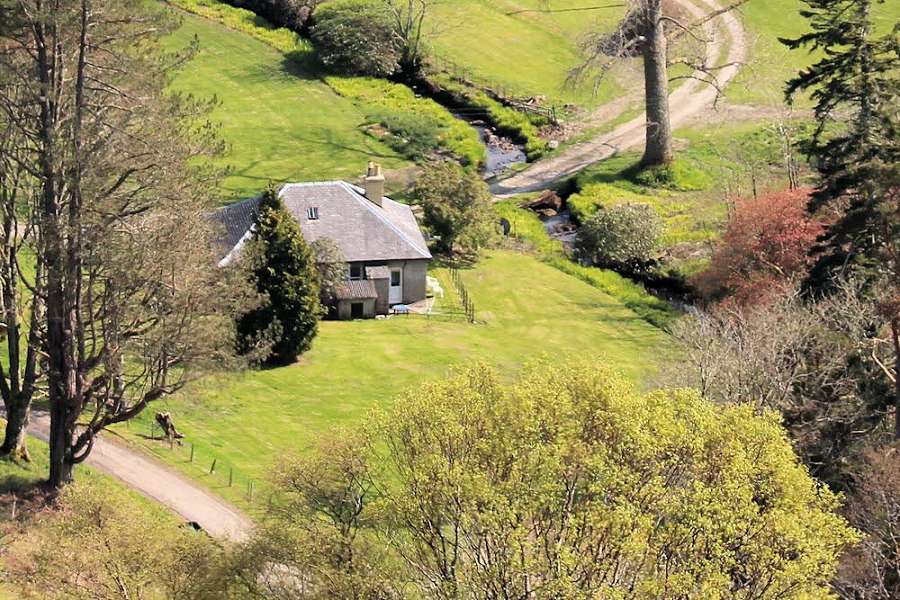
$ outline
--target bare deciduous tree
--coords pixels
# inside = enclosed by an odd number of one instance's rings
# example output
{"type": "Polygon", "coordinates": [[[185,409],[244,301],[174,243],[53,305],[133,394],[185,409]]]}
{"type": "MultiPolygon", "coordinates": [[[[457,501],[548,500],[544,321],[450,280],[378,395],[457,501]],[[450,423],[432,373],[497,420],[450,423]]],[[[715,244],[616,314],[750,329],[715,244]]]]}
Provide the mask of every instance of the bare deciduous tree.
{"type": "Polygon", "coordinates": [[[890,367],[893,351],[890,342],[890,325],[856,283],[842,282],[834,296],[812,303],[792,291],[773,303],[752,309],[699,314],[678,324],[673,332],[687,347],[687,361],[673,375],[686,384],[698,387],[705,397],[724,403],[749,403],[761,409],[768,408],[779,410],[793,436],[798,450],[818,476],[828,479],[834,477],[853,446],[873,432],[886,427],[886,419],[892,406],[893,371],[890,367]]]}
{"type": "Polygon", "coordinates": [[[34,224],[39,233],[34,251],[43,276],[40,296],[46,313],[42,319],[50,412],[50,483],[57,487],[71,479],[73,466],[85,459],[99,430],[136,416],[150,403],[183,387],[208,361],[229,356],[233,347],[232,304],[244,298],[241,285],[216,270],[209,220],[205,216],[211,172],[187,166],[218,149],[211,129],[202,118],[207,105],[164,92],[167,74],[184,57],[161,54],[156,41],[173,26],[168,14],[135,0],[15,0],[0,43],[0,69],[24,88],[19,103],[0,97],[3,112],[30,152],[14,159],[33,179],[38,199],[34,224]]]}
{"type": "MultiPolygon", "coordinates": [[[[709,11],[703,16],[688,20],[665,10],[664,0],[627,0],[625,17],[613,34],[595,33],[586,36],[583,46],[587,56],[585,62],[573,71],[571,77],[577,81],[589,74],[597,74],[598,82],[615,63],[625,58],[640,57],[643,63],[646,119],[646,144],[641,164],[646,167],[670,164],[674,156],[668,97],[670,80],[668,67],[673,64],[682,64],[692,68],[692,74],[677,78],[696,78],[722,92],[716,74],[730,64],[710,64],[705,50],[698,56],[671,57],[670,44],[677,40],[689,39],[701,43],[705,48],[716,34],[709,26],[714,19],[744,4],[747,0],[735,0],[724,7],[709,11]]],[[[621,5],[594,6],[598,10],[621,5]]],[[[553,0],[546,0],[545,4],[549,6],[553,0]]]]}

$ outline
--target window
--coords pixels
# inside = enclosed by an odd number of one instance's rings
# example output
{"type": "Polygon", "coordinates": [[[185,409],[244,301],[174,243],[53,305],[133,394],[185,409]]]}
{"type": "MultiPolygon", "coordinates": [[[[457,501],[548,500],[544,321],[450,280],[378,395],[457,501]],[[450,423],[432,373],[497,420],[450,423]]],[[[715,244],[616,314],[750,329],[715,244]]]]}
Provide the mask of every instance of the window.
{"type": "Polygon", "coordinates": [[[308,220],[318,220],[319,216],[318,207],[308,207],[307,210],[307,214],[308,220]]]}
{"type": "Polygon", "coordinates": [[[349,268],[350,274],[350,279],[354,279],[358,280],[363,278],[363,266],[360,264],[350,264],[349,268]]]}
{"type": "Polygon", "coordinates": [[[390,274],[390,284],[393,288],[401,285],[401,272],[398,270],[392,270],[390,274]]]}

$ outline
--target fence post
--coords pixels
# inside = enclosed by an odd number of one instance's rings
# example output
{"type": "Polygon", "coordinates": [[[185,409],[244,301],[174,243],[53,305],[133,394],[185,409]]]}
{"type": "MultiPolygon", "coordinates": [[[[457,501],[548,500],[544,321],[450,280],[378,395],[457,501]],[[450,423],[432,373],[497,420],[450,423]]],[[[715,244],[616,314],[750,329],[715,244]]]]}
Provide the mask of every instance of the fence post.
{"type": "Polygon", "coordinates": [[[233,483],[233,467],[229,467],[229,481],[228,486],[231,487],[232,487],[233,483]]]}
{"type": "Polygon", "coordinates": [[[194,462],[194,458],[195,446],[193,442],[191,442],[190,453],[190,458],[189,462],[193,463],[194,462]]]}
{"type": "Polygon", "coordinates": [[[217,464],[217,458],[214,458],[212,463],[210,469],[209,473],[212,474],[215,472],[216,462],[217,464]]]}
{"type": "Polygon", "coordinates": [[[251,479],[248,483],[248,502],[252,504],[253,496],[253,482],[251,479]]]}

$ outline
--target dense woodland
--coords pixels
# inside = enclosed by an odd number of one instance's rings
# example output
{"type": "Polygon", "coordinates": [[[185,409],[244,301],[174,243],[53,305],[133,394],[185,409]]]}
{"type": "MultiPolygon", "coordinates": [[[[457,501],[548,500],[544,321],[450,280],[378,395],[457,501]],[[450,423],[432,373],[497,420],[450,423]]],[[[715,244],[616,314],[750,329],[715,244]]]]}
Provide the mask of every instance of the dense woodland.
{"type": "MultiPolygon", "coordinates": [[[[2,469],[38,464],[40,485],[0,480],[0,505],[10,524],[0,529],[0,574],[14,594],[45,598],[484,598],[797,598],[887,599],[900,597],[900,139],[900,24],[882,25],[879,0],[803,0],[803,32],[777,40],[787,52],[808,52],[809,64],[783,82],[778,111],[794,106],[804,115],[765,139],[776,159],[734,161],[750,185],[738,196],[710,187],[728,209],[694,272],[666,272],[672,221],[658,203],[679,201],[715,162],[686,164],[670,118],[669,87],[686,72],[723,93],[701,43],[715,19],[743,7],[744,1],[689,16],[655,0],[629,1],[615,27],[589,32],[569,79],[599,85],[630,60],[639,66],[645,146],[615,173],[589,170],[558,186],[578,224],[571,249],[552,239],[526,206],[535,196],[497,201],[481,176],[479,155],[448,110],[419,92],[481,108],[492,126],[520,141],[532,161],[549,151],[550,123],[517,111],[508,98],[440,70],[434,51],[440,0],[229,1],[276,24],[260,29],[295,75],[302,67],[358,103],[380,101],[365,127],[381,131],[378,143],[415,163],[413,176],[398,196],[416,204],[436,257],[433,272],[478,286],[478,267],[513,253],[530,267],[506,278],[578,280],[585,304],[622,303],[615,320],[640,323],[645,356],[666,355],[658,364],[607,356],[595,349],[505,334],[489,309],[481,324],[404,323],[399,339],[446,338],[464,350],[466,366],[415,371],[425,345],[360,359],[359,372],[402,355],[412,386],[371,389],[363,410],[299,439],[243,414],[238,437],[272,436],[251,451],[265,472],[264,503],[252,506],[253,530],[242,540],[216,540],[123,489],[121,484],[82,468],[103,431],[143,422],[161,406],[195,410],[234,373],[252,382],[292,372],[290,384],[352,389],[357,372],[314,381],[337,338],[353,349],[387,330],[329,327],[327,307],[343,274],[343,257],[326,243],[307,244],[272,183],[257,190],[263,199],[245,255],[231,268],[218,268],[218,230],[209,216],[227,174],[217,161],[230,150],[215,122],[216,101],[181,91],[172,82],[205,51],[199,38],[174,50],[167,42],[186,17],[167,6],[129,0],[0,0],[0,309],[4,334],[0,376],[4,413],[2,469]],[[692,305],[680,311],[640,285],[673,280],[692,305]],[[47,417],[48,445],[30,440],[25,432],[47,417]],[[527,343],[527,357],[501,353],[527,343]],[[758,187],[760,170],[779,171],[758,187]],[[391,113],[390,102],[413,109],[391,113]]],[[[224,423],[235,405],[211,414],[204,426],[226,447],[224,423]]],[[[249,14],[212,1],[194,3],[212,18],[249,14]]],[[[546,14],[573,10],[550,0],[529,9],[546,14]]],[[[251,403],[265,405],[276,387],[258,386],[251,403]]],[[[520,304],[514,291],[489,289],[520,304]]],[[[627,336],[618,322],[606,337],[627,336]]],[[[577,327],[601,327],[592,316],[577,327]]],[[[174,426],[163,441],[176,445],[174,426]]]]}

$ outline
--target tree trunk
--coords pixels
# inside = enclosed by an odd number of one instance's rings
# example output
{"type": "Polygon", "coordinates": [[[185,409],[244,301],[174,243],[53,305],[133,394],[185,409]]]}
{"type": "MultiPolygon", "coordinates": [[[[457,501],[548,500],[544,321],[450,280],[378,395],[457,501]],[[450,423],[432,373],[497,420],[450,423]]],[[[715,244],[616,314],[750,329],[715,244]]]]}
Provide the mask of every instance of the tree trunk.
{"type": "Polygon", "coordinates": [[[891,331],[894,350],[895,373],[894,374],[894,388],[895,429],[894,434],[896,440],[900,440],[900,317],[894,317],[891,322],[891,331]]]}
{"type": "Polygon", "coordinates": [[[660,0],[654,0],[647,3],[644,27],[641,28],[646,38],[642,46],[645,86],[646,122],[646,141],[645,152],[640,164],[645,167],[664,165],[673,161],[672,136],[669,113],[667,61],[667,41],[662,18],[662,5],[660,0]]]}
{"type": "Polygon", "coordinates": [[[7,406],[5,434],[3,445],[0,449],[0,456],[29,461],[30,457],[27,448],[26,437],[28,424],[30,416],[30,402],[13,401],[7,406]]]}

